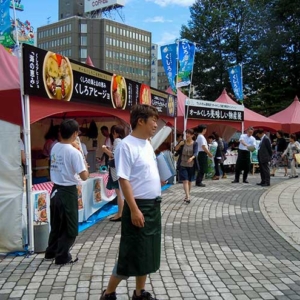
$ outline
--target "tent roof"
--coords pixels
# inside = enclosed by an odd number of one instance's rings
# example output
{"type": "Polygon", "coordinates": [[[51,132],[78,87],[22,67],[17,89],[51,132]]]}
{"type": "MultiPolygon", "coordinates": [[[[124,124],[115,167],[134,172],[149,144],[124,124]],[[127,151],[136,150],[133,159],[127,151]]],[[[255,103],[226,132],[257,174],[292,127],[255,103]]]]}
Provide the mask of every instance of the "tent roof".
{"type": "MultiPolygon", "coordinates": [[[[91,117],[114,116],[122,119],[129,124],[130,115],[128,111],[122,110],[117,110],[112,108],[102,107],[96,105],[73,102],[67,102],[43,98],[34,96],[30,96],[30,124],[47,117],[53,116],[69,118],[82,117],[91,117]]],[[[0,113],[0,119],[15,124],[22,126],[23,123],[22,118],[21,95],[20,88],[19,67],[18,58],[8,53],[2,45],[0,45],[0,96],[0,102],[1,106],[0,113]]],[[[165,116],[161,118],[172,126],[174,123],[174,118],[165,116]]],[[[90,59],[87,63],[92,63],[90,59]]]]}
{"type": "MultiPolygon", "coordinates": [[[[19,71],[18,58],[13,56],[6,51],[2,45],[0,45],[0,66],[1,64],[0,73],[0,102],[1,106],[0,113],[0,119],[4,120],[13,124],[22,125],[22,118],[21,97],[19,71]]],[[[87,104],[72,102],[65,102],[57,100],[45,99],[40,97],[30,96],[30,123],[33,123],[39,120],[50,116],[73,117],[78,117],[83,116],[87,117],[108,116],[115,116],[120,118],[129,123],[129,112],[121,110],[116,110],[112,108],[100,107],[96,105],[87,104]]]]}
{"type": "Polygon", "coordinates": [[[275,114],[270,116],[270,118],[282,124],[282,130],[290,134],[292,133],[299,132],[300,130],[300,103],[298,97],[296,96],[293,101],[288,107],[281,111],[275,114]]]}
{"type": "MultiPolygon", "coordinates": [[[[262,128],[266,129],[277,130],[281,129],[281,124],[274,120],[270,118],[265,117],[245,107],[244,112],[244,127],[246,128],[251,127],[262,128]]],[[[224,89],[222,93],[218,99],[215,101],[221,103],[233,104],[238,105],[236,102],[229,97],[225,89],[224,89]]]]}

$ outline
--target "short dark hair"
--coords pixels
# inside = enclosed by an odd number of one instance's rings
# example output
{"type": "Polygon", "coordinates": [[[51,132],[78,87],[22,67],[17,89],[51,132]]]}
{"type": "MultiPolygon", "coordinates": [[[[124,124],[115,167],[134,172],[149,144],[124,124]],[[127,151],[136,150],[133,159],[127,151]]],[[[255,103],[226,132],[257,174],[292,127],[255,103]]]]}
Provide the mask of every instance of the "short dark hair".
{"type": "Polygon", "coordinates": [[[208,138],[209,139],[213,139],[216,138],[212,135],[209,135],[208,138]]]}
{"type": "Polygon", "coordinates": [[[215,139],[217,139],[218,140],[220,136],[218,136],[220,135],[216,132],[211,133],[214,135],[215,139]]]}
{"type": "Polygon", "coordinates": [[[143,119],[145,122],[147,121],[149,117],[156,117],[157,119],[159,118],[158,111],[155,107],[149,105],[143,104],[137,104],[133,106],[130,115],[130,123],[133,131],[136,127],[139,119],[143,119]]]}
{"type": "Polygon", "coordinates": [[[197,128],[197,132],[200,133],[201,133],[208,127],[204,124],[199,125],[197,128]]]}
{"type": "Polygon", "coordinates": [[[278,130],[277,132],[280,136],[281,137],[285,136],[284,135],[283,131],[282,130],[278,130]]]}
{"type": "Polygon", "coordinates": [[[75,132],[79,132],[79,126],[77,122],[73,119],[66,119],[65,121],[64,119],[60,125],[60,133],[62,138],[65,139],[69,139],[74,133],[75,132]]]}
{"type": "Polygon", "coordinates": [[[109,131],[107,126],[103,126],[99,129],[102,131],[109,131]]]}
{"type": "Polygon", "coordinates": [[[290,134],[290,138],[294,140],[295,142],[297,139],[296,134],[290,134]]]}
{"type": "Polygon", "coordinates": [[[185,132],[190,134],[193,135],[194,135],[194,130],[192,129],[186,129],[186,131],[185,132]]]}
{"type": "Polygon", "coordinates": [[[125,131],[123,126],[121,125],[114,125],[116,126],[112,129],[112,133],[116,133],[118,134],[120,139],[123,139],[125,136],[125,131]]]}
{"type": "Polygon", "coordinates": [[[258,135],[259,134],[263,134],[264,133],[264,129],[260,128],[257,130],[258,135]]]}
{"type": "Polygon", "coordinates": [[[254,128],[253,127],[249,127],[247,130],[247,131],[252,130],[250,131],[254,131],[254,128]]]}

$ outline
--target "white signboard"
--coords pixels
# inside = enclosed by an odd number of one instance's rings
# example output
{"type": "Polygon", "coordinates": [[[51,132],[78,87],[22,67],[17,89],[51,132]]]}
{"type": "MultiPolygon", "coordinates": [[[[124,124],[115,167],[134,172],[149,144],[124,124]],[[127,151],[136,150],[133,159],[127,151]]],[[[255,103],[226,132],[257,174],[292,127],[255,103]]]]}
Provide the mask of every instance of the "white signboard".
{"type": "Polygon", "coordinates": [[[186,99],[185,110],[187,118],[206,119],[237,121],[244,121],[244,105],[237,105],[222,103],[208,101],[191,99],[186,99]]]}
{"type": "Polygon", "coordinates": [[[221,103],[209,101],[192,99],[186,99],[186,101],[185,105],[187,106],[200,107],[213,109],[217,109],[239,111],[244,111],[244,107],[245,106],[236,104],[236,105],[233,104],[221,103]]]}
{"type": "Polygon", "coordinates": [[[104,9],[109,7],[118,6],[124,6],[125,4],[125,0],[85,0],[84,5],[84,12],[87,13],[93,11],[104,9]]]}

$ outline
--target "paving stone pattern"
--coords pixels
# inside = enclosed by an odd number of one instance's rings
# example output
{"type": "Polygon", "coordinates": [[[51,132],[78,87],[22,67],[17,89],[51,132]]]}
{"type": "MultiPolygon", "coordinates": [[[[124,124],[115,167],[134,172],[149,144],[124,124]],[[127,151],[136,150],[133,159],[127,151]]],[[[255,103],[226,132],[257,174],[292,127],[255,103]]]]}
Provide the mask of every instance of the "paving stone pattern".
{"type": "MultiPolygon", "coordinates": [[[[268,188],[259,187],[254,184],[259,181],[258,175],[249,176],[250,184],[231,184],[232,177],[217,181],[206,181],[207,188],[192,187],[191,203],[187,205],[183,203],[184,196],[181,184],[176,184],[163,193],[162,213],[163,225],[161,268],[147,280],[147,289],[159,299],[187,300],[202,299],[220,300],[273,299],[300,299],[300,252],[274,230],[276,221],[281,215],[265,218],[260,207],[260,198],[264,200],[266,194],[277,188],[275,184],[287,179],[281,177],[272,179],[272,186],[268,188]],[[268,221],[273,222],[272,227],[268,221]]],[[[120,237],[120,224],[103,220],[80,234],[72,250],[72,256],[79,256],[79,262],[72,266],[59,267],[49,262],[43,262],[43,254],[37,254],[27,257],[13,257],[9,256],[0,258],[0,300],[12,299],[69,300],[99,299],[102,290],[106,286],[117,256],[120,237]]],[[[135,286],[134,277],[127,281],[123,281],[117,290],[119,300],[130,299],[135,286]]],[[[277,189],[276,194],[271,194],[271,198],[278,199],[282,191],[277,189]]],[[[269,203],[261,205],[266,213],[270,207],[269,203]]],[[[296,215],[292,218],[296,223],[296,215]]],[[[284,189],[290,187],[283,185],[284,189]]],[[[286,208],[285,213],[289,214],[286,208]]]]}

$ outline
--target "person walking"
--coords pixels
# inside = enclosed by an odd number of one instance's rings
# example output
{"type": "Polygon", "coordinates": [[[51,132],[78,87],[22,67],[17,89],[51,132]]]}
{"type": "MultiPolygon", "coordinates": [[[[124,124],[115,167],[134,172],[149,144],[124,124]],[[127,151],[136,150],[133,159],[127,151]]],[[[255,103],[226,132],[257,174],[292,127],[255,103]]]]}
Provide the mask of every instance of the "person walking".
{"type": "Polygon", "coordinates": [[[227,178],[226,174],[225,173],[223,162],[223,156],[224,144],[222,138],[217,134],[219,133],[214,132],[213,135],[218,146],[217,147],[216,153],[214,157],[215,171],[215,173],[212,179],[213,180],[219,180],[220,176],[219,166],[220,166],[222,173],[222,178],[227,178]]]}
{"type": "Polygon", "coordinates": [[[121,125],[115,125],[112,130],[112,135],[114,140],[112,150],[108,149],[104,144],[102,147],[103,152],[107,154],[109,157],[108,166],[109,164],[109,177],[106,188],[110,190],[114,189],[117,195],[117,197],[118,211],[116,215],[109,219],[113,222],[117,222],[121,221],[122,212],[123,210],[124,202],[119,186],[118,180],[115,180],[113,172],[116,172],[114,164],[115,164],[114,156],[114,152],[117,146],[122,140],[125,136],[125,131],[123,126],[121,125]],[[111,165],[110,162],[114,162],[111,165]]]}
{"type": "Polygon", "coordinates": [[[239,183],[239,180],[242,169],[243,171],[243,183],[249,183],[247,180],[248,175],[250,168],[250,150],[252,151],[255,149],[256,145],[256,140],[253,136],[254,129],[251,127],[249,127],[246,134],[242,134],[240,137],[239,141],[238,154],[235,171],[235,179],[231,182],[234,183],[239,183]]]}
{"type": "Polygon", "coordinates": [[[130,116],[130,122],[132,129],[132,133],[123,139],[116,149],[114,154],[117,173],[121,189],[125,198],[121,224],[121,236],[118,259],[114,268],[107,287],[102,293],[100,300],[117,300],[116,289],[121,281],[131,276],[136,276],[136,283],[132,298],[134,300],[156,300],[150,293],[145,290],[145,286],[147,275],[157,271],[160,266],[161,244],[161,214],[160,210],[161,194],[161,183],[155,153],[148,139],[154,135],[157,128],[158,110],[151,106],[143,104],[137,104],[132,109],[130,116]]]}
{"type": "Polygon", "coordinates": [[[193,139],[194,135],[194,131],[191,129],[186,129],[186,141],[182,141],[175,147],[175,151],[179,154],[178,164],[179,172],[179,177],[183,184],[183,187],[185,194],[184,202],[189,205],[190,201],[190,193],[193,181],[195,181],[195,173],[197,165],[197,161],[198,145],[193,139]]]}
{"type": "Polygon", "coordinates": [[[295,154],[300,152],[300,145],[295,134],[291,134],[290,137],[290,142],[285,150],[282,155],[282,157],[283,159],[285,155],[287,155],[291,165],[291,175],[288,177],[291,178],[297,178],[298,176],[296,169],[296,163],[295,154]]]}
{"type": "Polygon", "coordinates": [[[74,175],[78,174],[82,180],[87,180],[89,175],[86,164],[80,151],[79,151],[71,145],[77,138],[79,130],[79,124],[74,120],[64,120],[60,126],[61,141],[55,144],[51,151],[51,155],[50,174],[51,180],[54,184],[50,196],[50,223],[51,229],[49,237],[48,246],[45,252],[45,260],[51,260],[55,259],[55,264],[62,265],[75,262],[79,259],[72,260],[72,256],[70,253],[70,249],[74,242],[78,233],[78,198],[77,187],[78,181],[74,175]]]}
{"type": "Polygon", "coordinates": [[[205,173],[207,173],[208,165],[208,161],[207,157],[208,155],[211,159],[213,157],[208,148],[207,140],[204,136],[207,130],[207,126],[203,124],[197,127],[198,136],[197,137],[196,141],[198,145],[198,158],[197,156],[199,168],[196,179],[196,186],[203,187],[206,185],[202,183],[204,176],[205,173]]]}
{"type": "Polygon", "coordinates": [[[284,152],[287,147],[287,143],[284,137],[284,135],[282,131],[280,130],[276,132],[276,136],[277,138],[274,153],[271,159],[271,176],[275,176],[276,169],[279,167],[284,167],[285,172],[284,176],[287,176],[287,171],[288,163],[287,156],[282,157],[283,152],[284,152]]]}
{"type": "Polygon", "coordinates": [[[256,184],[258,185],[263,186],[270,186],[270,172],[269,163],[271,159],[272,155],[272,149],[271,142],[268,136],[265,134],[263,129],[258,129],[257,134],[258,138],[260,139],[260,143],[258,147],[258,158],[260,174],[261,178],[261,182],[256,184]]]}

